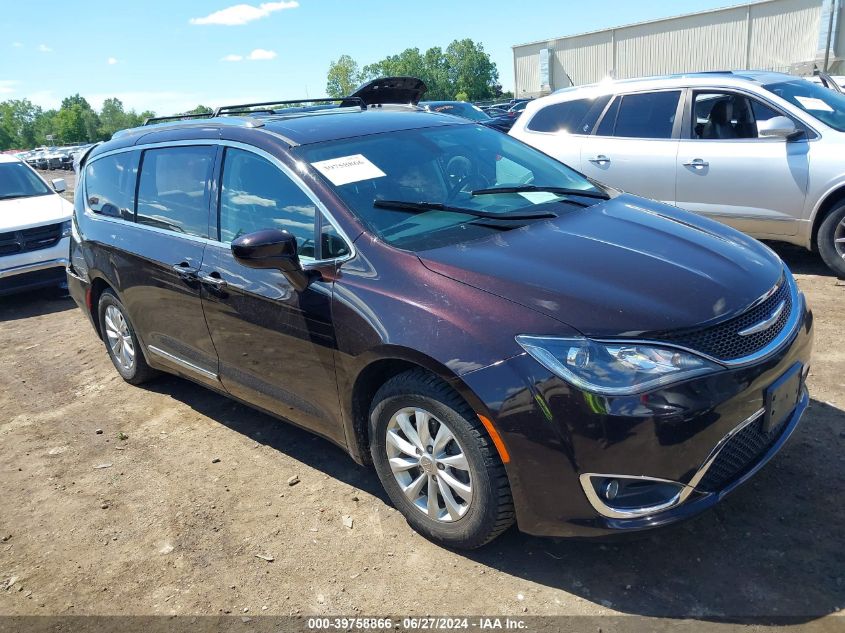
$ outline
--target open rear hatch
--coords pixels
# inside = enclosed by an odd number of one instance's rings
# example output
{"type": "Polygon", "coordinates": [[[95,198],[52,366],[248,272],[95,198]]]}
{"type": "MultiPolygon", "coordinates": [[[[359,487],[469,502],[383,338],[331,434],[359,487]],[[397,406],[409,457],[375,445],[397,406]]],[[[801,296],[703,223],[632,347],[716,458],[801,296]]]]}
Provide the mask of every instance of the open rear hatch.
{"type": "Polygon", "coordinates": [[[363,84],[353,93],[345,97],[348,101],[343,101],[340,107],[349,107],[361,104],[358,99],[363,101],[367,106],[387,104],[404,104],[417,105],[427,90],[426,84],[418,78],[407,76],[377,78],[363,84]]]}

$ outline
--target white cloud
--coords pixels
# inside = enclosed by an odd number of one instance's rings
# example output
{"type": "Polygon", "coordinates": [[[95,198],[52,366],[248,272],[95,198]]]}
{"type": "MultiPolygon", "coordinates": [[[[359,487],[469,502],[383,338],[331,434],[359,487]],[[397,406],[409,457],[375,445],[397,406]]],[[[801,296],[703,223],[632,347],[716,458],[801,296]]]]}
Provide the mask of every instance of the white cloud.
{"type": "Polygon", "coordinates": [[[16,48],[20,48],[24,46],[23,45],[21,42],[14,42],[13,41],[12,46],[16,48]]]}
{"type": "Polygon", "coordinates": [[[220,59],[222,60],[220,61],[229,62],[239,62],[243,60],[243,56],[241,55],[233,54],[229,54],[220,59]]]}
{"type": "Polygon", "coordinates": [[[278,56],[275,51],[257,48],[250,53],[248,57],[249,60],[271,60],[278,56]]]}
{"type": "Polygon", "coordinates": [[[43,53],[48,53],[52,52],[53,49],[44,44],[40,44],[38,47],[38,50],[43,53]]]}
{"type": "Polygon", "coordinates": [[[238,4],[212,13],[204,17],[189,19],[190,24],[199,25],[224,25],[228,26],[243,25],[255,20],[267,17],[272,13],[281,10],[297,8],[300,4],[295,0],[273,2],[265,2],[256,6],[248,4],[238,4]]]}
{"type": "Polygon", "coordinates": [[[14,80],[0,80],[0,94],[11,94],[15,92],[15,85],[19,82],[14,80]]]}
{"type": "Polygon", "coordinates": [[[110,65],[114,65],[118,63],[118,61],[117,59],[113,57],[109,57],[107,60],[107,64],[110,65]]]}

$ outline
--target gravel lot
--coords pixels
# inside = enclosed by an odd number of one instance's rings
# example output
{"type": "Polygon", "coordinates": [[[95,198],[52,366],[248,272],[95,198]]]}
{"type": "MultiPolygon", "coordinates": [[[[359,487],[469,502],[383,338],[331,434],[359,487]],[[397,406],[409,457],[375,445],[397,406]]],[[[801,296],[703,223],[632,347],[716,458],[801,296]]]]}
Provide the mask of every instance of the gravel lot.
{"type": "MultiPolygon", "coordinates": [[[[358,466],[334,445],[181,379],[166,376],[140,389],[122,382],[82,313],[58,290],[0,298],[0,435],[3,502],[0,506],[0,615],[23,614],[394,614],[632,614],[702,620],[748,616],[794,616],[806,623],[845,609],[845,507],[833,494],[843,486],[845,431],[845,290],[814,256],[795,248],[777,247],[796,275],[816,314],[816,349],[810,377],[811,407],[784,451],[750,483],[714,510],[681,526],[634,541],[599,544],[527,537],[514,530],[481,551],[460,554],[434,546],[411,531],[399,513],[388,504],[374,473],[358,466]]],[[[64,177],[72,189],[73,173],[61,172],[46,177],[64,177]]]]}

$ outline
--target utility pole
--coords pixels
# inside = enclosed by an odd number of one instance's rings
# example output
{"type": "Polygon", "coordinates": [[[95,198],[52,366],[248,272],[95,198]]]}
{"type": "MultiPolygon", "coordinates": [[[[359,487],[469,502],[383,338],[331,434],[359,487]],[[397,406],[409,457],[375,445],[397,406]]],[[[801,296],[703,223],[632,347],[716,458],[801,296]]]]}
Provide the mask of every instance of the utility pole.
{"type": "Polygon", "coordinates": [[[830,0],[829,20],[827,38],[823,68],[825,73],[828,73],[829,64],[830,50],[832,38],[832,33],[834,20],[834,16],[836,8],[836,0],[830,0]]]}

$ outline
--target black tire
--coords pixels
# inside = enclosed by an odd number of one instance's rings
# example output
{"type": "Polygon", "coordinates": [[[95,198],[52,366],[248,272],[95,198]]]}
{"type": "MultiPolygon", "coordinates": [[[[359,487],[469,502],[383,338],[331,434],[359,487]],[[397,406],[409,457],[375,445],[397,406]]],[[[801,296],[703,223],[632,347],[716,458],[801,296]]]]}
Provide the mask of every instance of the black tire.
{"type": "Polygon", "coordinates": [[[158,375],[158,372],[148,365],[144,356],[138,339],[133,326],[123,305],[114,293],[110,290],[104,290],[100,297],[98,305],[98,315],[101,333],[110,359],[117,370],[124,380],[131,384],[136,385],[146,382],[158,375]],[[110,307],[116,309],[122,316],[131,339],[134,352],[132,362],[127,366],[120,361],[112,347],[107,332],[106,312],[110,307]]]}
{"type": "MultiPolygon", "coordinates": [[[[498,536],[514,523],[514,511],[511,493],[504,466],[487,432],[472,410],[455,391],[439,378],[422,370],[412,370],[396,376],[384,384],[375,395],[370,412],[370,451],[379,478],[394,505],[417,532],[438,544],[457,549],[473,549],[484,545],[498,536]],[[406,497],[390,466],[387,448],[387,433],[391,418],[404,408],[421,408],[436,418],[435,425],[444,424],[453,436],[466,458],[472,491],[472,496],[463,515],[448,522],[432,518],[406,497]]],[[[426,476],[418,466],[408,472],[410,477],[426,476]]]]}
{"type": "MultiPolygon", "coordinates": [[[[818,249],[823,260],[830,269],[840,278],[845,278],[845,259],[841,253],[837,251],[835,240],[837,236],[837,229],[845,220],[845,204],[832,210],[825,218],[819,228],[817,235],[818,249]]],[[[845,238],[845,230],[841,229],[839,238],[845,238]]],[[[840,249],[845,253],[845,243],[840,243],[840,249]]]]}

